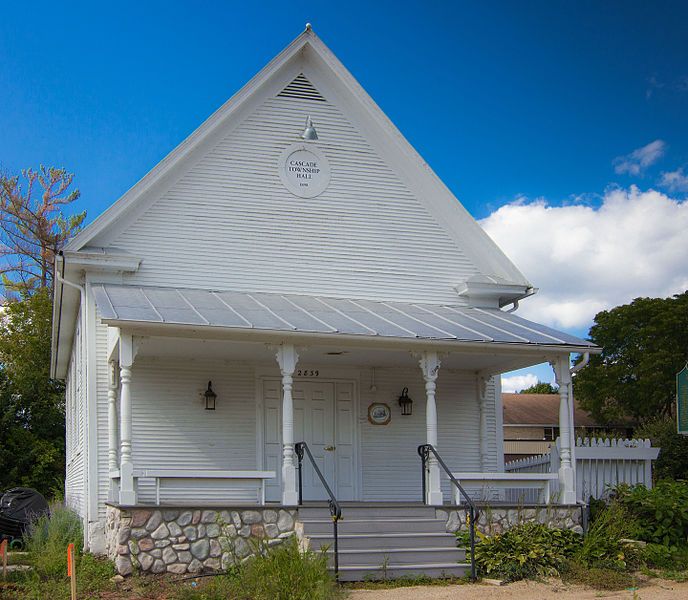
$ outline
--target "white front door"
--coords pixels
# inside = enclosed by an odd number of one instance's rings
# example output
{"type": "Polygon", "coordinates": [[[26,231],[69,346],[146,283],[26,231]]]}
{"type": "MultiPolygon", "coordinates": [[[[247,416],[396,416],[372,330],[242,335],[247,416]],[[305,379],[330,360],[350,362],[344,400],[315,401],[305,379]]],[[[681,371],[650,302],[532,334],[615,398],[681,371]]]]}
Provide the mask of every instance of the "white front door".
{"type": "MultiPolygon", "coordinates": [[[[302,381],[296,380],[293,389],[294,413],[294,438],[295,442],[306,441],[315,461],[338,500],[354,500],[355,475],[354,444],[354,384],[350,382],[316,381],[302,381]]],[[[266,496],[268,500],[279,500],[281,496],[281,385],[279,381],[265,380],[263,384],[263,396],[265,409],[264,426],[264,443],[265,469],[276,471],[277,477],[266,486],[266,496]]],[[[303,500],[327,500],[327,494],[309,459],[304,456],[303,467],[303,500]]]]}

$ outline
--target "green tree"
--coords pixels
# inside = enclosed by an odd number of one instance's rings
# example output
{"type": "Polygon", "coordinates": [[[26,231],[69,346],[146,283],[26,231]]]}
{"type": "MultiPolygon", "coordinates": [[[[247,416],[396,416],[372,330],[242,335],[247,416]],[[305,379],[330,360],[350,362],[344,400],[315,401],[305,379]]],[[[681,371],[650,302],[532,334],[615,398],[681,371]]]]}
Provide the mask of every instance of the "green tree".
{"type": "Polygon", "coordinates": [[[651,417],[671,415],[675,400],[675,375],[685,365],[688,358],[688,291],[669,298],[639,298],[630,303],[597,314],[589,336],[592,341],[603,349],[602,354],[591,356],[589,365],[575,376],[576,396],[582,407],[603,423],[610,423],[628,416],[637,422],[651,417]]]}
{"type": "Polygon", "coordinates": [[[62,211],[63,207],[75,201],[80,195],[78,190],[70,190],[74,176],[65,170],[52,167],[48,168],[41,165],[37,171],[29,169],[23,171],[21,176],[0,175],[0,255],[3,259],[0,271],[5,292],[29,294],[42,288],[52,288],[52,281],[55,256],[81,227],[86,215],[86,211],[66,217],[62,211]]]}
{"type": "Polygon", "coordinates": [[[0,441],[0,489],[21,485],[35,488],[45,495],[51,496],[63,487],[65,454],[64,447],[64,385],[50,378],[50,368],[52,304],[50,290],[43,288],[21,300],[15,300],[5,304],[0,335],[0,441]]]}
{"type": "Polygon", "coordinates": [[[521,394],[558,394],[558,388],[553,386],[551,383],[538,381],[536,384],[528,388],[522,390],[517,393],[521,394]]]}

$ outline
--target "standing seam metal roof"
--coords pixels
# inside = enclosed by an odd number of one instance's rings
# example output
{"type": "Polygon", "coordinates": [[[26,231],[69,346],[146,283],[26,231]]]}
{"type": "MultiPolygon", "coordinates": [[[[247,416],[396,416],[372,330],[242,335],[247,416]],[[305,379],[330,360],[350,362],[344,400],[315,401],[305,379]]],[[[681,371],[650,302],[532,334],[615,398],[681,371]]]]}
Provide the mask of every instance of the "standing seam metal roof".
{"type": "Polygon", "coordinates": [[[145,287],[109,284],[94,285],[96,303],[104,321],[160,323],[326,334],[341,334],[435,340],[574,346],[586,349],[595,348],[594,344],[576,337],[524,319],[497,309],[471,308],[461,306],[390,302],[257,292],[253,293],[174,288],[145,287]]]}

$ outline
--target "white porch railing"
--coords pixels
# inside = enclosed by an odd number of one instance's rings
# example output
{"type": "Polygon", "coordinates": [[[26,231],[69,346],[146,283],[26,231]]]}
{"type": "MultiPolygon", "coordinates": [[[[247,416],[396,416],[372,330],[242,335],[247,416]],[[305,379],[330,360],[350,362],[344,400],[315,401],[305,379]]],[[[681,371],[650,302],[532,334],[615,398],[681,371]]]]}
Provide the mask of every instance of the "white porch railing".
{"type": "MultiPolygon", "coordinates": [[[[508,493],[515,488],[519,490],[527,490],[536,497],[534,501],[546,504],[550,503],[552,484],[558,480],[558,473],[541,472],[507,473],[452,473],[463,487],[468,490],[469,495],[475,499],[484,500],[494,499],[495,493],[499,493],[499,497],[504,496],[504,492],[508,493]]],[[[454,496],[454,503],[459,507],[462,503],[462,498],[457,489],[454,496]]]]}
{"type": "MultiPolygon", "coordinates": [[[[161,505],[166,504],[188,504],[191,499],[195,504],[199,504],[198,498],[202,498],[202,504],[238,503],[236,502],[265,504],[265,481],[276,476],[275,471],[205,470],[164,469],[134,469],[134,475],[137,503],[161,505]]],[[[109,476],[116,482],[119,478],[119,471],[112,471],[109,476]]]]}
{"type": "MultiPolygon", "coordinates": [[[[576,496],[579,501],[587,501],[589,497],[601,498],[610,487],[622,483],[633,485],[640,484],[652,488],[652,461],[657,459],[660,449],[652,447],[649,440],[631,439],[617,439],[577,438],[574,452],[576,460],[576,496]]],[[[510,462],[505,465],[505,472],[513,474],[557,473],[559,466],[559,439],[548,454],[530,457],[510,462]]],[[[533,492],[525,489],[508,491],[506,499],[515,502],[521,501],[534,502],[533,492]]],[[[552,495],[559,491],[558,481],[552,481],[552,495]]]]}

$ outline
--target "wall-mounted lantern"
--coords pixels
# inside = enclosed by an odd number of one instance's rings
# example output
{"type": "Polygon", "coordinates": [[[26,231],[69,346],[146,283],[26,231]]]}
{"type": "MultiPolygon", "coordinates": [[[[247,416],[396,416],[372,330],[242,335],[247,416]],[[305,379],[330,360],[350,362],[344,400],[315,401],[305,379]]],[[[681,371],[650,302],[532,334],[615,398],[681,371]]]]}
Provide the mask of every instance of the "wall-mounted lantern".
{"type": "Polygon", "coordinates": [[[412,409],[413,401],[408,395],[408,389],[406,386],[402,391],[401,395],[398,400],[399,405],[401,408],[401,415],[406,416],[412,415],[412,409]]]}
{"type": "Polygon", "coordinates": [[[207,389],[204,394],[205,402],[205,410],[215,410],[216,406],[216,401],[217,395],[212,389],[211,381],[209,381],[207,389]]]}

